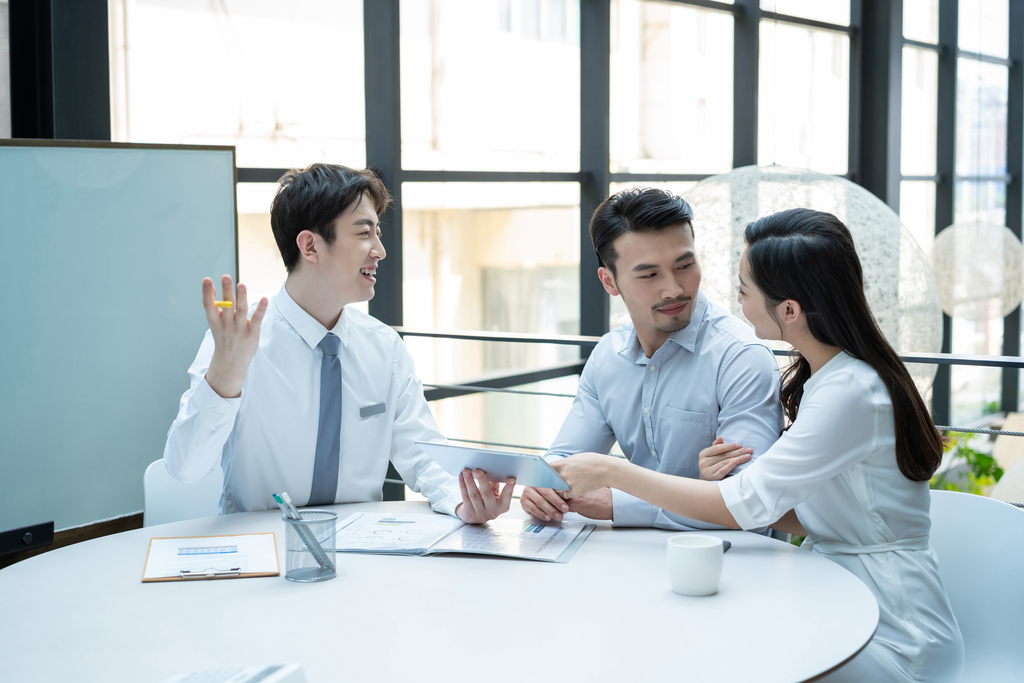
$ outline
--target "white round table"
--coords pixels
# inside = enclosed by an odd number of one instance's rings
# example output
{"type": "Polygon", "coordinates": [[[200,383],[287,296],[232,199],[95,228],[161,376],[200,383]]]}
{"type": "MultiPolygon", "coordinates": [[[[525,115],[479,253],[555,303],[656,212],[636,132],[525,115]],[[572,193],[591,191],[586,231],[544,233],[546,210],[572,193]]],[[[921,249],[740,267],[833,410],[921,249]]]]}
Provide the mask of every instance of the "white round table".
{"type": "MultiPolygon", "coordinates": [[[[844,569],[826,559],[781,542],[745,532],[713,532],[731,541],[717,595],[700,598],[679,596],[670,591],[665,558],[666,530],[597,528],[566,564],[476,556],[400,557],[338,554],[338,578],[321,583],[301,584],[284,580],[284,524],[276,510],[188,521],[137,530],[74,545],[25,560],[0,571],[0,597],[5,609],[0,625],[0,678],[6,681],[86,681],[158,683],[171,675],[203,670],[294,662],[302,663],[309,683],[340,681],[556,681],[729,681],[790,682],[807,680],[848,660],[868,643],[878,623],[877,604],[867,587],[844,569]],[[275,531],[282,575],[278,577],[142,584],[141,577],[150,537],[217,535],[275,531]]],[[[334,505],[341,516],[353,511],[429,512],[425,502],[334,505]]],[[[515,502],[510,515],[526,517],[515,502]]]]}

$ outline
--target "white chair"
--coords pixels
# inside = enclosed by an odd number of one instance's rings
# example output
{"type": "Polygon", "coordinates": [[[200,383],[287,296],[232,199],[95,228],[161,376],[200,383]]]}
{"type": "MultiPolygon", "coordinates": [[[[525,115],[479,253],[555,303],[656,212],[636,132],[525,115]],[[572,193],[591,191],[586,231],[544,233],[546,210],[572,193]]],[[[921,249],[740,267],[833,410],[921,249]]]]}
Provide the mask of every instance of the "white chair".
{"type": "Polygon", "coordinates": [[[1012,503],[1024,503],[1024,461],[1019,461],[1004,472],[1002,477],[989,494],[991,498],[1012,503]]]}
{"type": "Polygon", "coordinates": [[[980,496],[948,491],[931,491],[931,543],[939,559],[941,576],[964,638],[965,648],[965,664],[962,682],[979,681],[994,683],[1001,681],[1020,681],[1024,672],[1024,511],[1009,504],[980,496]]]}
{"type": "Polygon", "coordinates": [[[150,464],[144,473],[144,527],[190,519],[214,516],[218,514],[220,498],[223,486],[223,471],[218,467],[197,483],[185,483],[172,478],[165,466],[164,460],[160,459],[150,464]]]}

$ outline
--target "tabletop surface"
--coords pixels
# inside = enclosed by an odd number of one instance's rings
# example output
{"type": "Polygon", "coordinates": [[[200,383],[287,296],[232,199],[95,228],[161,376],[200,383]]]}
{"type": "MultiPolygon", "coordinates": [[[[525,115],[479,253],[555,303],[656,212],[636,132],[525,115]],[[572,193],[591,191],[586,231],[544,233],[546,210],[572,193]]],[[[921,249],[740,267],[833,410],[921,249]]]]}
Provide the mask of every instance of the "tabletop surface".
{"type": "MultiPolygon", "coordinates": [[[[543,678],[552,681],[805,681],[844,662],[867,644],[877,626],[878,605],[866,585],[830,560],[782,542],[741,531],[709,532],[731,541],[717,595],[687,598],[671,592],[665,561],[667,530],[597,528],[567,564],[464,555],[417,557],[338,554],[338,578],[321,583],[301,584],[284,580],[284,524],[278,511],[266,511],[187,521],[136,530],[85,542],[36,556],[1,570],[0,678],[12,681],[88,681],[158,683],[175,673],[297,661],[303,665],[309,683],[340,681],[499,681],[543,678]],[[274,531],[282,573],[279,577],[142,584],[141,577],[150,537],[193,536],[274,531]]],[[[430,512],[425,502],[333,505],[341,516],[353,511],[430,512]]],[[[515,502],[509,516],[527,517],[515,502]]]]}

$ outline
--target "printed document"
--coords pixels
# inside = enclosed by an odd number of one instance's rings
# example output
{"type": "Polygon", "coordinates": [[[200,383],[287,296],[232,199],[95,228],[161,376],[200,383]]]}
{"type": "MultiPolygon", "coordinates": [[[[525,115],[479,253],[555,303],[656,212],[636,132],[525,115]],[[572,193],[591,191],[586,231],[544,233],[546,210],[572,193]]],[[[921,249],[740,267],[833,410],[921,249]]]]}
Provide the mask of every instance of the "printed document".
{"type": "Polygon", "coordinates": [[[382,515],[378,513],[354,513],[339,521],[336,542],[337,551],[382,554],[424,555],[444,553],[463,553],[495,555],[552,562],[567,562],[596,525],[573,521],[543,523],[536,520],[496,519],[482,525],[470,525],[452,517],[435,514],[382,515]]]}

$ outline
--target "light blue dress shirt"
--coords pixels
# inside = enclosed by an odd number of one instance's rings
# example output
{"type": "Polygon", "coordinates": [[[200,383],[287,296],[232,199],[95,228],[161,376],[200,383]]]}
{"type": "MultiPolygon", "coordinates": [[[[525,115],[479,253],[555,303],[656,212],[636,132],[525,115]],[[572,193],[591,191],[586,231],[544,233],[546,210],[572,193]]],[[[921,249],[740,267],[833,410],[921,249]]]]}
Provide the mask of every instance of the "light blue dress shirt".
{"type": "MultiPolygon", "coordinates": [[[[648,359],[645,355],[632,325],[625,325],[603,336],[584,367],[573,405],[546,457],[550,460],[580,452],[609,452],[616,440],[630,462],[659,472],[699,479],[698,454],[718,437],[753,449],[753,459],[766,451],[778,438],[784,425],[779,397],[779,369],[771,351],[744,322],[712,303],[699,291],[690,325],[676,332],[648,359]]],[[[612,489],[614,526],[653,527],[677,530],[723,528],[670,513],[629,494],[612,489]]],[[[741,471],[749,462],[733,470],[741,471]]]]}

